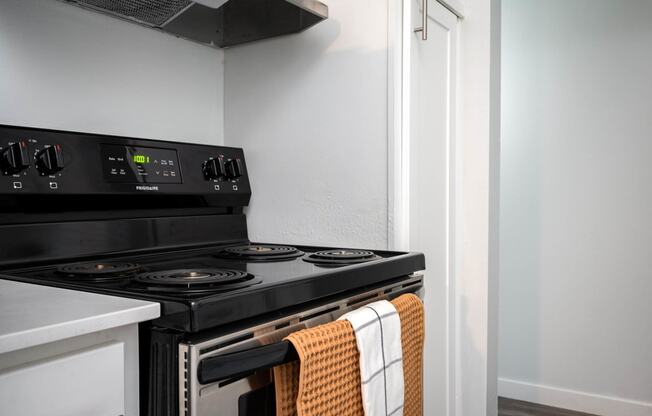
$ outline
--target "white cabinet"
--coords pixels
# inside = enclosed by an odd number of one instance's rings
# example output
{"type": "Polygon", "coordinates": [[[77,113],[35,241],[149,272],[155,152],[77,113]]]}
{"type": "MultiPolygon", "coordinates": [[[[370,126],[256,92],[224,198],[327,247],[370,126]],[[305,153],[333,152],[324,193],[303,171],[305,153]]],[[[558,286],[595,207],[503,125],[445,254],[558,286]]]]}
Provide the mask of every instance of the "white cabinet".
{"type": "Polygon", "coordinates": [[[125,371],[124,360],[125,354],[123,342],[114,342],[107,344],[88,348],[18,366],[0,371],[0,406],[2,414],[16,416],[116,416],[125,414],[125,371]]]}
{"type": "Polygon", "coordinates": [[[137,416],[139,407],[138,322],[158,318],[160,304],[29,284],[0,279],[0,415],[23,416],[137,416]]]}

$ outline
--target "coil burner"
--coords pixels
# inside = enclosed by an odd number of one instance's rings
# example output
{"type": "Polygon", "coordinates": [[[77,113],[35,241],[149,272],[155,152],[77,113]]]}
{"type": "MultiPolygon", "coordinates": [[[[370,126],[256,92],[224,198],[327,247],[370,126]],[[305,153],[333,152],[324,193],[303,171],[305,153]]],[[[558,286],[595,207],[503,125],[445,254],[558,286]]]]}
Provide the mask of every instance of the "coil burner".
{"type": "Polygon", "coordinates": [[[228,247],[218,254],[219,257],[234,259],[240,259],[248,261],[277,261],[294,259],[305,254],[303,252],[294,247],[282,245],[254,244],[250,245],[247,245],[228,247]]]}
{"type": "Polygon", "coordinates": [[[369,250],[343,249],[332,249],[321,251],[305,255],[303,259],[308,262],[314,263],[320,266],[331,267],[358,264],[380,259],[382,258],[369,250]]]}
{"type": "Polygon", "coordinates": [[[259,283],[260,279],[244,271],[217,269],[179,269],[173,270],[150,272],[137,275],[135,279],[138,283],[145,285],[147,290],[152,291],[187,294],[198,294],[229,291],[246,287],[259,283]]]}
{"type": "Polygon", "coordinates": [[[64,265],[57,268],[57,273],[71,279],[77,279],[87,281],[95,281],[99,282],[112,281],[118,281],[132,278],[136,272],[140,271],[142,267],[138,264],[134,263],[116,262],[89,262],[87,263],[77,263],[64,265]]]}

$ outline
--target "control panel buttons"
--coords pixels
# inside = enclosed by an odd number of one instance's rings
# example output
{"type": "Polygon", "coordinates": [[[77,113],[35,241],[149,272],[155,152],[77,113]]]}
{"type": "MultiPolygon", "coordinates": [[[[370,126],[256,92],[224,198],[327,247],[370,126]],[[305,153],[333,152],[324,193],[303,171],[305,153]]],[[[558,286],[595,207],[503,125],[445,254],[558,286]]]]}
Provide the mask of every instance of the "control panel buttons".
{"type": "Polygon", "coordinates": [[[17,173],[29,167],[29,155],[27,141],[20,141],[10,145],[1,152],[0,163],[2,165],[2,169],[8,174],[17,173]]]}
{"type": "Polygon", "coordinates": [[[243,172],[242,161],[239,159],[231,159],[226,164],[226,176],[231,179],[235,179],[241,177],[243,172]]]}
{"type": "Polygon", "coordinates": [[[1,125],[0,130],[0,193],[22,200],[31,195],[136,195],[145,193],[164,195],[172,200],[179,195],[195,195],[205,199],[206,203],[216,207],[241,207],[247,204],[251,195],[247,161],[243,150],[236,147],[197,145],[181,143],[68,132],[1,125]]]}
{"type": "Polygon", "coordinates": [[[38,170],[43,174],[50,174],[55,173],[61,170],[64,166],[62,150],[60,145],[56,144],[45,148],[37,153],[36,157],[38,170]]]}
{"type": "Polygon", "coordinates": [[[223,158],[219,157],[218,158],[210,159],[203,163],[203,172],[206,179],[218,179],[226,176],[226,171],[225,164],[223,158]]]}

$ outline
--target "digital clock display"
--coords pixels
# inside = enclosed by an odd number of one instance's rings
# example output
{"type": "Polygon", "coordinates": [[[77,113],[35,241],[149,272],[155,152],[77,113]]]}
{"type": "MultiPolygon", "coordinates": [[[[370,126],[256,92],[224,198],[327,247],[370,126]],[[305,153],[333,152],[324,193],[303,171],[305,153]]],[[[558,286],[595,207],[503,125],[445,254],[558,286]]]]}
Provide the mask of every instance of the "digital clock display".
{"type": "Polygon", "coordinates": [[[138,154],[134,154],[133,157],[133,161],[138,164],[145,164],[150,163],[150,157],[146,155],[138,154]]]}
{"type": "Polygon", "coordinates": [[[102,144],[101,149],[104,177],[107,182],[136,183],[182,183],[177,151],[173,149],[155,148],[107,144],[102,144]]]}

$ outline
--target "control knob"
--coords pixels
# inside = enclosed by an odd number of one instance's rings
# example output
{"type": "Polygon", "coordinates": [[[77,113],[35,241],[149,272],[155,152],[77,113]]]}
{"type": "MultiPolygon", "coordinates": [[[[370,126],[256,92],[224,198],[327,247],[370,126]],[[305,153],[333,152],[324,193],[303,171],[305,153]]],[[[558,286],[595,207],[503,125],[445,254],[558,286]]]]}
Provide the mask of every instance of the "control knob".
{"type": "Polygon", "coordinates": [[[57,144],[45,148],[37,153],[36,157],[37,165],[38,170],[43,174],[50,174],[55,173],[59,171],[64,168],[63,156],[61,148],[61,145],[57,144]]]}
{"type": "Polygon", "coordinates": [[[226,176],[226,172],[225,165],[223,158],[219,157],[205,161],[203,165],[203,172],[206,179],[218,179],[226,176]]]}
{"type": "Polygon", "coordinates": [[[2,152],[0,160],[3,170],[10,174],[19,172],[28,167],[29,167],[29,158],[27,142],[25,141],[21,141],[8,146],[2,152]]]}
{"type": "Polygon", "coordinates": [[[226,167],[227,177],[234,179],[241,177],[242,175],[243,170],[242,163],[241,159],[231,159],[233,160],[229,160],[226,164],[226,167]]]}

